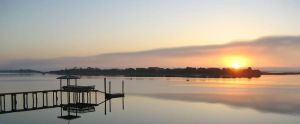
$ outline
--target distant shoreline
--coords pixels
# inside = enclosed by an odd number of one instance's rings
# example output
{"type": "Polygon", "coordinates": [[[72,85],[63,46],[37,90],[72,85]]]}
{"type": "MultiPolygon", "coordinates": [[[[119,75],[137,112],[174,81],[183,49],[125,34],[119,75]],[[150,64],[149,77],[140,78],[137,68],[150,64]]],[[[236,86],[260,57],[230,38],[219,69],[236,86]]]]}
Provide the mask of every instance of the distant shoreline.
{"type": "Polygon", "coordinates": [[[137,68],[115,69],[105,69],[93,68],[87,67],[89,68],[76,68],[68,69],[53,71],[47,72],[51,74],[66,75],[73,75],[94,76],[100,75],[107,76],[116,76],[137,77],[179,77],[212,78],[256,78],[261,76],[261,71],[259,70],[254,70],[251,68],[240,69],[226,68],[197,68],[193,67],[179,68],[163,68],[157,67],[137,68]]]}
{"type": "Polygon", "coordinates": [[[300,72],[262,72],[262,75],[300,75],[300,72]]]}
{"type": "Polygon", "coordinates": [[[17,70],[0,70],[0,73],[43,73],[41,74],[46,73],[46,72],[39,71],[30,69],[29,69],[21,69],[17,70]]]}
{"type": "Polygon", "coordinates": [[[135,77],[174,77],[207,78],[255,78],[259,77],[263,75],[300,75],[300,72],[271,72],[256,70],[252,70],[252,68],[243,69],[221,68],[194,68],[190,67],[184,68],[175,68],[171,69],[167,68],[151,67],[147,67],[149,68],[138,68],[116,69],[109,69],[87,68],[76,68],[60,70],[44,72],[30,69],[10,70],[0,70],[0,73],[13,73],[28,74],[32,73],[41,74],[46,74],[67,75],[71,75],[94,76],[114,76],[135,77]]]}

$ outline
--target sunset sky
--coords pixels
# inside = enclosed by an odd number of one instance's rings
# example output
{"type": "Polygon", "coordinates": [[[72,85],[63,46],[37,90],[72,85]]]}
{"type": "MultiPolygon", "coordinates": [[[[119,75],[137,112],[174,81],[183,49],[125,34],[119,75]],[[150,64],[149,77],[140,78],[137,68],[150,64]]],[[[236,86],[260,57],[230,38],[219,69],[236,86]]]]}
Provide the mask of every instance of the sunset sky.
{"type": "MultiPolygon", "coordinates": [[[[193,66],[241,66],[286,67],[300,66],[296,61],[300,61],[296,56],[300,53],[299,37],[300,33],[300,0],[84,0],[0,0],[0,68],[24,68],[29,65],[41,65],[46,66],[45,62],[40,62],[51,59],[53,68],[66,66],[57,66],[62,60],[56,61],[54,60],[63,59],[58,57],[92,57],[99,56],[103,58],[107,57],[107,53],[112,53],[125,54],[134,52],[142,55],[149,50],[168,51],[167,49],[178,50],[176,56],[171,56],[168,52],[168,60],[163,60],[155,61],[151,64],[143,62],[136,62],[135,65],[131,65],[129,60],[127,63],[117,63],[109,65],[105,62],[109,60],[114,61],[124,60],[120,56],[99,62],[101,58],[91,59],[87,62],[77,61],[73,66],[88,66],[88,64],[95,66],[107,67],[146,66],[193,66]],[[198,54],[184,59],[180,58],[180,51],[193,48],[196,47],[210,54],[198,54]],[[260,46],[260,50],[250,45],[239,45],[239,47],[231,46],[232,42],[256,42],[254,46],[260,46]],[[275,52],[281,53],[276,55],[272,54],[273,47],[276,48],[275,52]],[[285,49],[284,45],[288,45],[292,49],[285,49]],[[260,39],[267,38],[268,43],[260,39]],[[295,62],[288,62],[289,58],[295,62]],[[281,60],[284,56],[285,60],[281,60]],[[194,62],[197,59],[198,63],[194,62]],[[276,45],[276,43],[283,45],[276,45]]],[[[143,59],[135,54],[125,59],[139,60],[143,59]]],[[[146,57],[150,60],[154,60],[162,54],[157,52],[156,56],[146,57]]],[[[75,63],[68,60],[65,64],[75,63]]]]}

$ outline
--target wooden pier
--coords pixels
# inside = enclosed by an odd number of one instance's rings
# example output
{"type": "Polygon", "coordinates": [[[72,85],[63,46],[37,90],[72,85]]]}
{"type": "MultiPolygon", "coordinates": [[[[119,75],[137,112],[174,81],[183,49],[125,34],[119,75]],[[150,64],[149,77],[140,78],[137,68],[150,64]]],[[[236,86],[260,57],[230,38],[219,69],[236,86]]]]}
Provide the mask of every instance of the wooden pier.
{"type": "MultiPolygon", "coordinates": [[[[109,80],[109,87],[107,92],[106,82],[106,78],[104,78],[104,91],[97,90],[91,87],[87,86],[77,86],[77,80],[80,77],[72,76],[63,76],[58,78],[56,78],[60,80],[60,89],[56,90],[48,90],[32,91],[20,92],[4,93],[0,93],[0,114],[29,111],[45,109],[61,107],[61,118],[72,118],[70,112],[75,112],[77,117],[77,113],[89,112],[93,112],[93,107],[105,103],[105,115],[106,113],[106,102],[109,101],[111,105],[111,99],[116,98],[123,97],[123,110],[124,108],[124,81],[122,81],[122,93],[117,93],[115,94],[111,93],[111,83],[109,80]],[[62,87],[62,80],[67,79],[67,86],[62,87]],[[68,111],[68,116],[62,116],[62,110],[68,111]],[[70,85],[71,79],[75,79],[75,85],[70,85]],[[101,93],[104,97],[104,101],[98,102],[101,96],[101,93]]],[[[111,106],[110,110],[111,111],[111,106]]]]}

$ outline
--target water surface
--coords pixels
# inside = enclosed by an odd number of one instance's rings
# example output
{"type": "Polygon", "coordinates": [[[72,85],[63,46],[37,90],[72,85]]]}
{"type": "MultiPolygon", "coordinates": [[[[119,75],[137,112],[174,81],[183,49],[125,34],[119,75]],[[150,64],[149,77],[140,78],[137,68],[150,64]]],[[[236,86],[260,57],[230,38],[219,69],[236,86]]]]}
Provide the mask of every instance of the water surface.
{"type": "MultiPolygon", "coordinates": [[[[254,124],[300,124],[300,76],[295,75],[293,76],[263,76],[260,78],[244,79],[200,78],[188,78],[146,77],[148,78],[140,77],[135,78],[123,77],[107,77],[112,83],[112,91],[116,93],[121,91],[121,81],[125,80],[125,90],[126,96],[125,98],[124,111],[122,107],[122,99],[113,99],[111,105],[111,112],[107,111],[106,115],[104,114],[105,106],[102,104],[96,107],[96,111],[87,113],[79,114],[80,118],[69,121],[57,118],[60,114],[60,108],[55,108],[24,112],[19,112],[4,114],[0,114],[0,124],[13,124],[17,123],[30,124],[35,123],[56,124],[67,123],[80,124],[84,123],[95,124],[101,123],[112,124],[138,124],[142,123],[151,124],[155,123],[166,124],[172,123],[177,124],[187,123],[188,124],[202,123],[219,124],[254,124]]],[[[59,89],[59,81],[55,79],[57,75],[47,75],[27,74],[23,75],[17,74],[0,74],[0,92],[6,92],[29,91],[55,89],[59,89]]],[[[80,85],[96,85],[96,89],[103,90],[103,77],[99,76],[83,77],[79,82],[80,85]]]]}

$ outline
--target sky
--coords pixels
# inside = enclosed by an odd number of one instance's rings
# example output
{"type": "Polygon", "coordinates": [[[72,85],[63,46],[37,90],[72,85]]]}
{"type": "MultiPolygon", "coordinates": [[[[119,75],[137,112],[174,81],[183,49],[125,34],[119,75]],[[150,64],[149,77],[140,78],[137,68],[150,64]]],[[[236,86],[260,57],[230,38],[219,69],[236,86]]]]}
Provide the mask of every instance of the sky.
{"type": "Polygon", "coordinates": [[[126,52],[103,54],[93,56],[79,57],[65,57],[50,59],[25,59],[13,60],[2,63],[0,61],[0,70],[11,69],[31,69],[47,71],[67,68],[80,67],[86,68],[86,67],[109,68],[121,68],[156,67],[166,67],[170,68],[185,67],[235,67],[243,68],[252,67],[256,69],[262,69],[268,71],[299,71],[300,67],[300,54],[299,50],[300,46],[300,36],[274,36],[270,37],[265,37],[249,41],[234,42],[220,45],[190,46],[186,47],[166,48],[142,51],[134,52],[126,52]]]}
{"type": "MultiPolygon", "coordinates": [[[[244,42],[254,41],[257,39],[269,36],[296,36],[300,35],[300,0],[108,0],[34,0],[0,0],[0,63],[17,60],[32,59],[54,59],[62,57],[81,57],[94,56],[107,53],[135,52],[166,48],[172,48],[198,46],[224,45],[239,41],[244,42]]],[[[295,66],[291,65],[285,64],[285,66],[295,66]]],[[[273,66],[278,66],[281,64],[276,64],[273,66]]]]}

